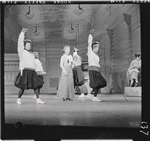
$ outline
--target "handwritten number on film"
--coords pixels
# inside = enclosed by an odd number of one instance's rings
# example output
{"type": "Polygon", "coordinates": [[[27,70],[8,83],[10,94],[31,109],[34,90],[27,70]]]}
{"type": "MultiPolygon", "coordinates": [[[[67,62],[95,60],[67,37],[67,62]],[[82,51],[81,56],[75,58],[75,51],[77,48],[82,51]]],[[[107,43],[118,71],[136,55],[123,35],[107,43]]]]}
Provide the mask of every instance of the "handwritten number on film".
{"type": "Polygon", "coordinates": [[[149,135],[148,127],[148,123],[144,121],[142,122],[141,123],[141,128],[140,132],[146,135],[149,135]]]}

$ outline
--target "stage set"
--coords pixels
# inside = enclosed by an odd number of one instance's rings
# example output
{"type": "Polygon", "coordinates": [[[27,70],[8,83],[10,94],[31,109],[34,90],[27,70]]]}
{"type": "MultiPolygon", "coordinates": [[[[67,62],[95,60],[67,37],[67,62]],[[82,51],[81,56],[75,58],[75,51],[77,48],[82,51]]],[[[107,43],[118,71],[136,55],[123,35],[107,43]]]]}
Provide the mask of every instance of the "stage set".
{"type": "Polygon", "coordinates": [[[141,84],[139,82],[137,87],[129,87],[129,82],[127,78],[127,72],[131,62],[135,59],[135,53],[140,52],[141,48],[141,37],[140,32],[141,28],[140,23],[140,8],[139,4],[80,4],[60,5],[41,4],[37,5],[5,5],[4,24],[4,81],[4,102],[5,124],[15,124],[19,122],[26,125],[48,125],[75,126],[108,127],[139,128],[141,124],[141,84]],[[88,74],[87,63],[88,59],[87,54],[88,37],[90,29],[94,29],[93,40],[100,42],[100,50],[98,55],[100,58],[101,73],[107,81],[107,86],[99,91],[98,98],[102,100],[102,102],[95,102],[85,96],[84,98],[79,98],[80,94],[76,93],[73,101],[63,101],[59,98],[56,97],[61,72],[60,63],[60,59],[62,55],[62,50],[65,45],[69,45],[72,52],[74,47],[78,48],[82,59],[82,71],[83,71],[86,83],[84,93],[88,94],[88,74]],[[22,29],[23,28],[27,28],[26,37],[31,40],[31,44],[33,51],[38,52],[43,68],[46,73],[44,76],[44,84],[41,90],[40,97],[46,104],[37,104],[36,99],[32,98],[34,94],[33,90],[26,90],[21,99],[23,104],[19,105],[16,105],[19,89],[14,86],[14,81],[19,71],[19,60],[17,50],[18,37],[22,29]]]}
{"type": "Polygon", "coordinates": [[[78,95],[76,95],[75,101],[62,101],[54,95],[41,95],[41,99],[45,101],[46,103],[42,105],[37,105],[35,99],[33,99],[33,94],[25,95],[22,98],[22,105],[16,105],[16,99],[17,95],[10,94],[5,96],[5,122],[10,124],[14,124],[20,122],[24,124],[33,125],[50,125],[55,126],[53,125],[70,126],[85,126],[108,127],[124,127],[139,128],[141,124],[141,97],[125,97],[121,94],[99,94],[98,97],[104,101],[102,102],[94,102],[88,98],[78,98],[78,95]]]}

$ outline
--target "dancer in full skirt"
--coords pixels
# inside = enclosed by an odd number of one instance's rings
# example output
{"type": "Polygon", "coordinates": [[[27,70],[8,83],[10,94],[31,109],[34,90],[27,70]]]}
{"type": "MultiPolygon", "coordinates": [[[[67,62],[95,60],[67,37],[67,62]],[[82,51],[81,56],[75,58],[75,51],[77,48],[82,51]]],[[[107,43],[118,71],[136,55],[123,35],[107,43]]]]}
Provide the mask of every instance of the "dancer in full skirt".
{"type": "Polygon", "coordinates": [[[31,41],[29,40],[24,40],[27,29],[23,28],[19,36],[18,43],[18,47],[19,63],[19,71],[18,75],[17,75],[14,83],[17,88],[19,88],[19,90],[17,102],[18,105],[22,104],[21,102],[21,98],[23,94],[25,89],[33,89],[37,99],[37,104],[44,104],[45,102],[40,99],[39,96],[39,90],[43,85],[43,80],[38,77],[35,70],[35,57],[32,51],[31,50],[31,41]]]}

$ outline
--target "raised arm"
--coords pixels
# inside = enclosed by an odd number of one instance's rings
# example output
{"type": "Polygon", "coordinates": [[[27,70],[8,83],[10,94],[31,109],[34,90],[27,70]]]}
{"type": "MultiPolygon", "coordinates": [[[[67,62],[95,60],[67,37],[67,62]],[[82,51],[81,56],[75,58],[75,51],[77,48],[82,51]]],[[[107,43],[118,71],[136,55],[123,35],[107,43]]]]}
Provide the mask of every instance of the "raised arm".
{"type": "Polygon", "coordinates": [[[24,43],[25,31],[26,33],[27,29],[23,28],[19,36],[18,41],[18,53],[20,54],[24,49],[24,43]]]}
{"type": "Polygon", "coordinates": [[[87,55],[92,52],[92,43],[93,39],[92,34],[89,34],[88,39],[88,50],[87,55]]]}
{"type": "Polygon", "coordinates": [[[62,74],[63,72],[67,77],[67,72],[64,67],[64,56],[62,56],[60,62],[60,66],[62,70],[62,74]]]}

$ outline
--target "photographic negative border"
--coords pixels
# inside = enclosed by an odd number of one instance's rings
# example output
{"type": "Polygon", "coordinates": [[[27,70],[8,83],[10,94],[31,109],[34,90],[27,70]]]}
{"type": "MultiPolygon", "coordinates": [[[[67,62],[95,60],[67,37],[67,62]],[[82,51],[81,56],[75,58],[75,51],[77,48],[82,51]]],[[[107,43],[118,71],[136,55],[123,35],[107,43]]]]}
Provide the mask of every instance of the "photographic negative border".
{"type": "MultiPolygon", "coordinates": [[[[150,80],[148,78],[149,71],[150,72],[148,69],[149,68],[148,61],[149,60],[148,55],[149,52],[147,51],[149,47],[149,31],[150,23],[148,19],[149,17],[148,13],[150,13],[150,4],[148,3],[142,3],[144,2],[140,3],[141,23],[141,40],[142,62],[142,75],[142,79],[144,82],[142,81],[142,115],[141,128],[134,129],[130,128],[111,128],[89,127],[84,127],[52,126],[40,126],[26,125],[16,124],[18,125],[5,124],[4,100],[4,67],[4,34],[4,12],[4,3],[1,3],[1,57],[1,90],[1,126],[2,124],[1,137],[3,139],[34,139],[37,141],[51,140],[72,139],[125,139],[133,139],[133,141],[139,140],[143,139],[141,140],[147,141],[149,136],[141,132],[142,131],[144,132],[149,130],[148,126],[150,117],[149,110],[150,97],[149,94],[149,87],[146,82],[146,81],[150,80]]],[[[84,2],[83,1],[79,3],[95,3],[93,4],[100,3],[106,3],[106,2],[105,1],[95,2],[94,1],[88,2],[90,1],[84,2]]],[[[76,4],[80,2],[78,1],[71,1],[71,4],[76,4]]],[[[55,2],[45,2],[45,4],[52,4],[55,2]]],[[[17,2],[17,4],[24,4],[21,2],[17,2]]],[[[132,1],[128,2],[125,3],[132,3],[132,1]]],[[[109,1],[108,3],[112,3],[109,1]]]]}

